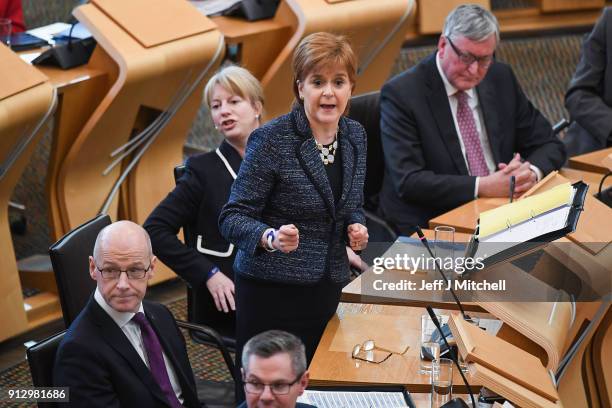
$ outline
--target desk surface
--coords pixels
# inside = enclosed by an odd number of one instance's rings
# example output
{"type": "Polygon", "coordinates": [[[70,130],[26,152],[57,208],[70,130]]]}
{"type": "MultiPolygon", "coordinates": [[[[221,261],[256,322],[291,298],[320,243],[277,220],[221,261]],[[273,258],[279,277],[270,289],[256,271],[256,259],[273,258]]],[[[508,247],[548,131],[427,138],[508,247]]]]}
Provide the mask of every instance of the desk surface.
{"type": "MultiPolygon", "coordinates": [[[[431,391],[430,376],[419,372],[420,359],[419,355],[420,317],[426,312],[424,308],[362,304],[345,304],[341,303],[336,314],[328,323],[310,366],[310,384],[314,386],[335,385],[404,385],[409,392],[426,393],[431,391]],[[356,360],[351,357],[351,352],[355,344],[371,339],[379,346],[398,351],[410,346],[405,356],[393,355],[383,363],[377,364],[356,360]]],[[[459,373],[454,372],[453,381],[455,392],[466,392],[459,373]]],[[[471,384],[475,392],[481,387],[477,384],[471,384]]]]}
{"type": "MultiPolygon", "coordinates": [[[[426,304],[439,308],[458,310],[458,307],[447,292],[444,298],[438,292],[408,291],[398,291],[386,290],[376,291],[371,288],[376,276],[370,268],[342,289],[341,301],[349,303],[367,303],[387,305],[422,307],[426,304]]],[[[392,270],[385,272],[385,281],[392,282],[413,278],[420,285],[424,275],[420,273],[411,276],[407,271],[392,270]]],[[[383,254],[383,258],[394,257],[396,253],[402,253],[403,249],[400,244],[395,243],[383,254]]],[[[456,231],[455,236],[455,242],[468,242],[472,235],[456,231]]],[[[483,311],[482,307],[470,302],[461,303],[467,311],[483,311]]],[[[434,231],[425,229],[424,233],[429,240],[434,240],[434,231]]],[[[437,278],[437,272],[430,271],[433,275],[437,278]]],[[[419,256],[417,253],[412,256],[419,256]]],[[[423,248],[424,255],[426,250],[423,248]]]]}
{"type": "Polygon", "coordinates": [[[612,155],[612,147],[608,148],[570,158],[568,164],[571,168],[604,174],[611,170],[604,162],[609,155],[612,155]]]}
{"type": "MultiPolygon", "coordinates": [[[[497,207],[508,202],[508,198],[478,198],[430,220],[429,221],[429,227],[433,228],[440,225],[446,225],[455,227],[456,231],[470,234],[474,232],[477,222],[480,213],[497,207]]],[[[569,168],[564,168],[559,171],[560,175],[567,178],[573,182],[581,180],[588,184],[590,194],[596,194],[602,175],[597,173],[569,168]]],[[[612,186],[612,178],[607,179],[604,188],[612,186]]]]}
{"type": "Polygon", "coordinates": [[[225,40],[230,44],[237,43],[251,36],[267,32],[281,30],[289,28],[290,26],[275,19],[269,19],[254,21],[250,21],[240,18],[221,16],[211,17],[211,19],[217,26],[220,32],[223,33],[225,40]]]}

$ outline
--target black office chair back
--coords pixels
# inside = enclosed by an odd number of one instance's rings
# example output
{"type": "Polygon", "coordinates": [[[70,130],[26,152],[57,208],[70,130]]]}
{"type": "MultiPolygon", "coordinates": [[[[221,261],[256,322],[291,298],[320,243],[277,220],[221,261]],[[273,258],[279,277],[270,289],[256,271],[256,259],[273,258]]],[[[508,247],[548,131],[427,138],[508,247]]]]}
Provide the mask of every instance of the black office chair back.
{"type": "Polygon", "coordinates": [[[54,272],[61,304],[65,326],[68,327],[87,303],[96,286],[95,281],[91,279],[88,270],[89,266],[88,257],[92,252],[98,233],[106,226],[112,224],[109,215],[99,215],[68,233],[50,247],[49,252],[54,272]]]}
{"type": "MultiPolygon", "coordinates": [[[[26,350],[27,359],[29,364],[32,378],[33,387],[53,387],[53,370],[57,349],[66,332],[63,331],[37,343],[26,350]]],[[[58,404],[49,402],[38,402],[38,408],[54,408],[58,404]]]]}
{"type": "Polygon", "coordinates": [[[348,116],[352,119],[358,121],[365,129],[367,136],[367,165],[365,182],[364,187],[365,208],[371,211],[375,212],[378,206],[378,194],[382,187],[382,183],[384,175],[384,156],[382,148],[380,126],[380,92],[376,91],[352,97],[348,116]]]}
{"type": "MultiPolygon", "coordinates": [[[[382,147],[380,125],[380,92],[376,91],[352,97],[348,116],[352,119],[357,121],[364,127],[367,137],[367,149],[366,176],[364,186],[364,206],[370,242],[384,242],[391,243],[395,241],[397,235],[384,219],[377,215],[377,211],[379,204],[379,194],[383,183],[385,164],[384,155],[382,147]]],[[[372,260],[366,257],[365,261],[369,263],[372,260]]]]}

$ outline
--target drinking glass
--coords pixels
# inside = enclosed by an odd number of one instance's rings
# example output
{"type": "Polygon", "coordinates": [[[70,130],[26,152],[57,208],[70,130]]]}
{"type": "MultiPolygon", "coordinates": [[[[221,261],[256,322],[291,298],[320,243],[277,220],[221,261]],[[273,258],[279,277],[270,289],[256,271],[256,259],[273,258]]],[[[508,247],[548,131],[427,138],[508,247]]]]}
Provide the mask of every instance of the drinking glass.
{"type": "Polygon", "coordinates": [[[432,362],[431,381],[432,385],[431,400],[431,408],[437,408],[441,407],[452,399],[452,365],[453,363],[451,359],[444,358],[440,358],[432,362]]]}
{"type": "MultiPolygon", "coordinates": [[[[432,341],[432,336],[437,330],[434,323],[429,315],[421,315],[420,356],[420,373],[430,373],[432,369],[432,361],[439,359],[440,351],[440,347],[437,341],[432,341]]],[[[437,316],[438,321],[442,322],[442,316],[437,316]]]]}
{"type": "Polygon", "coordinates": [[[454,270],[452,266],[449,268],[449,264],[448,259],[452,260],[452,265],[454,265],[454,238],[455,228],[448,226],[437,226],[434,230],[435,234],[434,249],[434,255],[438,260],[440,268],[445,274],[454,270]]]}

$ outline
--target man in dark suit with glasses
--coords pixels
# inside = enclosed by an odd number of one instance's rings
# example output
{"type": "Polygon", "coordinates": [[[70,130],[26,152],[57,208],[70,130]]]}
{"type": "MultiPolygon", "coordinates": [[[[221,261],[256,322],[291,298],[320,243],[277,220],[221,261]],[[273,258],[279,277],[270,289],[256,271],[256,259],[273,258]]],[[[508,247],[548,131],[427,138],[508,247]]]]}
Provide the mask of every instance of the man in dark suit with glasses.
{"type": "Polygon", "coordinates": [[[256,335],[245,344],[241,358],[242,362],[242,374],[246,400],[237,408],[261,408],[265,407],[286,408],[315,408],[311,405],[296,402],[297,398],[302,395],[308,384],[308,373],[306,364],[305,347],[301,340],[292,334],[277,330],[271,330],[256,335]]]}
{"type": "Polygon", "coordinates": [[[511,189],[511,176],[515,178],[515,195],[521,195],[548,173],[564,164],[566,156],[563,145],[553,134],[549,123],[525,96],[511,68],[493,58],[499,40],[499,26],[493,14],[477,5],[461,5],[448,15],[435,53],[415,66],[388,81],[381,90],[381,134],[386,166],[385,175],[380,200],[381,215],[391,223],[399,233],[408,235],[414,231],[414,225],[427,226],[428,220],[478,197],[508,197],[511,189]]]}
{"type": "Polygon", "coordinates": [[[188,358],[184,340],[169,310],[163,305],[143,300],[148,282],[155,272],[156,258],[152,253],[149,236],[142,227],[129,221],[119,221],[104,228],[97,237],[92,256],[89,257],[89,274],[98,283],[95,292],[86,306],[69,328],[59,347],[56,358],[53,377],[55,386],[69,387],[70,407],[200,407],[196,392],[194,376],[188,358]]]}

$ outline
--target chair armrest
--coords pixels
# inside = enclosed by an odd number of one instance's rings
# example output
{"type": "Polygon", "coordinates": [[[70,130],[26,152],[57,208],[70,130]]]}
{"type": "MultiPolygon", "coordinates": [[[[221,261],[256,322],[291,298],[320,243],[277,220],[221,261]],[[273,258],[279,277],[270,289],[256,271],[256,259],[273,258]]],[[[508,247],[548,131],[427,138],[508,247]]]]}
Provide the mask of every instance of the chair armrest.
{"type": "Polygon", "coordinates": [[[220,335],[213,329],[207,326],[188,322],[180,320],[176,320],[177,325],[182,328],[190,331],[194,331],[209,338],[217,347],[220,351],[234,381],[236,381],[236,377],[235,368],[234,362],[231,356],[220,335]]]}

